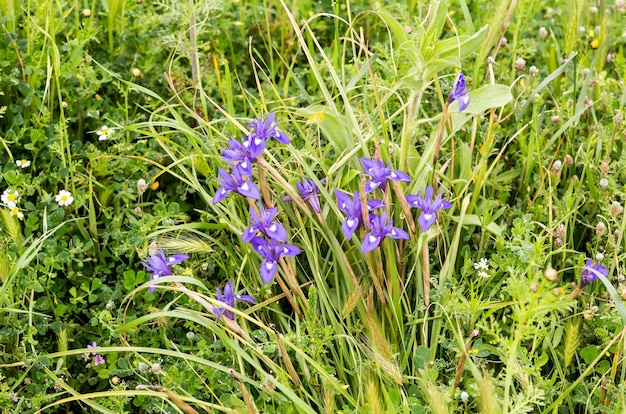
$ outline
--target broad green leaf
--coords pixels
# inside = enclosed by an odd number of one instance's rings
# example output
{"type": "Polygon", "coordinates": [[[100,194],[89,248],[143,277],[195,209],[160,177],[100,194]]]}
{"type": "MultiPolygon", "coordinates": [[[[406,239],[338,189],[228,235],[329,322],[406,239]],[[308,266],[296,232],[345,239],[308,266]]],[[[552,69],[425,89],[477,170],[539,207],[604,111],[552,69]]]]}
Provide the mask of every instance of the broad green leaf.
{"type": "MultiPolygon", "coordinates": [[[[490,109],[502,107],[512,101],[513,97],[508,86],[499,84],[485,86],[470,92],[470,105],[462,114],[478,115],[490,109]]],[[[450,107],[450,112],[458,112],[458,102],[454,102],[450,107]]]]}
{"type": "Polygon", "coordinates": [[[435,46],[435,56],[442,58],[453,55],[458,56],[461,60],[478,50],[487,39],[489,26],[487,25],[471,36],[465,35],[457,36],[437,42],[435,46]]]}

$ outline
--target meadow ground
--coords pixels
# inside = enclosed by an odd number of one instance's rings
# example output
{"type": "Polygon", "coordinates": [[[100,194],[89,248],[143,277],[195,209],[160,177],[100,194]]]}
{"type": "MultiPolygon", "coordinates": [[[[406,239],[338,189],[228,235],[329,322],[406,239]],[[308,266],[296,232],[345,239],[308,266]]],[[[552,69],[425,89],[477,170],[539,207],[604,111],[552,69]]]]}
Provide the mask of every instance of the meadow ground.
{"type": "Polygon", "coordinates": [[[626,411],[626,254],[625,47],[626,0],[409,0],[405,1],[325,0],[0,0],[0,194],[0,409],[4,413],[618,413],[626,411]]]}

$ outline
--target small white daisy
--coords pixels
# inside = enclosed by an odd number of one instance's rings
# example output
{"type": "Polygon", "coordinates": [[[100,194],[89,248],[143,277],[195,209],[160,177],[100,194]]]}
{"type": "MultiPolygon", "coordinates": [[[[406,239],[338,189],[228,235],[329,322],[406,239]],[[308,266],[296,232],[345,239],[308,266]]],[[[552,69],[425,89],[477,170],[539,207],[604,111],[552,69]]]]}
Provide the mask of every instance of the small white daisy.
{"type": "Polygon", "coordinates": [[[16,163],[17,166],[23,169],[27,168],[31,165],[31,161],[24,159],[20,159],[22,160],[17,160],[16,163]]]}
{"type": "Polygon", "coordinates": [[[10,215],[13,216],[17,216],[20,220],[24,219],[24,215],[15,205],[12,207],[10,207],[10,215]]]}
{"type": "Polygon", "coordinates": [[[108,139],[113,132],[113,131],[109,129],[106,125],[104,125],[98,130],[96,132],[98,136],[99,141],[103,141],[108,139]]]}
{"type": "Polygon", "coordinates": [[[481,258],[479,262],[478,262],[473,265],[476,270],[480,269],[484,270],[488,270],[489,268],[488,260],[485,258],[481,258]]]}
{"type": "Polygon", "coordinates": [[[60,207],[61,206],[68,206],[72,204],[74,200],[73,196],[72,196],[71,192],[64,190],[60,190],[58,195],[56,195],[56,200],[60,207]]]}
{"type": "Polygon", "coordinates": [[[483,271],[479,271],[478,274],[478,276],[484,278],[488,278],[489,276],[489,274],[487,272],[483,271]]]}
{"type": "Polygon", "coordinates": [[[19,200],[19,194],[17,190],[14,190],[9,189],[5,190],[0,198],[3,204],[4,204],[11,207],[11,206],[16,204],[19,200]]]}

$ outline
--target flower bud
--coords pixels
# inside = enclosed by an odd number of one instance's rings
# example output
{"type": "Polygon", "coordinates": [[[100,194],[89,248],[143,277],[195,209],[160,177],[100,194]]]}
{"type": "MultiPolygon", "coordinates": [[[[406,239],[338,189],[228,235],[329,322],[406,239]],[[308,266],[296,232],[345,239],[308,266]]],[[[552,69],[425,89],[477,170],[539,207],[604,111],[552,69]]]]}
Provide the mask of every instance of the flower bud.
{"type": "Polygon", "coordinates": [[[557,280],[558,276],[558,275],[557,271],[553,268],[547,268],[544,273],[545,278],[550,281],[553,282],[557,280]]]}
{"type": "Polygon", "coordinates": [[[537,283],[536,282],[532,282],[530,285],[530,290],[534,292],[537,292],[539,287],[537,283]]]}
{"type": "Polygon", "coordinates": [[[555,115],[551,116],[551,122],[555,124],[557,124],[561,122],[561,119],[559,115],[555,115]]]}
{"type": "Polygon", "coordinates": [[[543,39],[547,37],[548,33],[547,29],[544,27],[540,27],[540,29],[538,31],[539,36],[543,39]]]}
{"type": "Polygon", "coordinates": [[[159,362],[152,364],[151,369],[152,372],[157,375],[161,373],[162,373],[162,368],[159,362]]]}
{"type": "Polygon", "coordinates": [[[142,74],[141,70],[137,68],[133,68],[131,72],[133,77],[140,77],[142,74]]]}
{"type": "Polygon", "coordinates": [[[598,235],[603,235],[606,231],[606,225],[602,222],[598,222],[595,228],[597,236],[598,235]]]}
{"type": "Polygon", "coordinates": [[[613,118],[613,122],[616,124],[622,124],[624,120],[624,118],[622,114],[621,113],[617,113],[613,118]]]}
{"type": "Polygon", "coordinates": [[[529,68],[529,72],[530,76],[536,76],[539,72],[538,68],[534,65],[529,68]]]}
{"type": "Polygon", "coordinates": [[[600,253],[597,253],[595,257],[596,261],[600,262],[600,261],[604,259],[604,254],[599,252],[600,253]]]}
{"type": "Polygon", "coordinates": [[[87,18],[91,17],[92,13],[90,9],[86,8],[82,10],[82,15],[86,18],[87,18]]]}
{"type": "Polygon", "coordinates": [[[557,236],[554,241],[554,246],[557,250],[558,249],[562,247],[563,247],[564,243],[562,238],[558,238],[557,236]]]}
{"type": "Polygon", "coordinates": [[[469,398],[469,394],[465,391],[462,391],[460,395],[461,400],[465,403],[466,402],[467,402],[469,398]]]}
{"type": "Polygon", "coordinates": [[[137,190],[140,195],[144,193],[147,189],[147,184],[144,178],[137,180],[137,190]]]}
{"type": "Polygon", "coordinates": [[[599,181],[599,184],[601,188],[606,188],[609,184],[608,180],[605,178],[604,178],[599,181]]]}
{"type": "Polygon", "coordinates": [[[500,41],[500,47],[506,47],[508,44],[508,39],[507,41],[506,37],[502,37],[500,41]]]}
{"type": "Polygon", "coordinates": [[[559,224],[555,232],[555,236],[559,238],[564,238],[566,235],[566,226],[562,223],[560,224],[559,224]]]}
{"type": "Polygon", "coordinates": [[[573,157],[570,155],[568,154],[564,157],[565,165],[569,167],[573,165],[574,163],[573,157]]]}
{"type": "Polygon", "coordinates": [[[138,366],[138,370],[142,373],[146,373],[149,369],[149,366],[143,362],[139,362],[138,366]]]}
{"type": "Polygon", "coordinates": [[[610,169],[608,162],[604,161],[600,164],[600,170],[603,175],[607,175],[609,173],[610,169]]]}
{"type": "Polygon", "coordinates": [[[525,59],[521,58],[516,59],[515,64],[514,62],[514,67],[516,71],[524,71],[526,68],[526,63],[525,59]]]}
{"type": "Polygon", "coordinates": [[[560,171],[562,167],[562,162],[559,160],[555,160],[552,165],[551,170],[554,174],[558,174],[560,171]]]}
{"type": "Polygon", "coordinates": [[[186,336],[189,341],[193,341],[195,337],[195,333],[191,331],[187,332],[186,336]]]}
{"type": "Polygon", "coordinates": [[[111,379],[111,384],[115,386],[120,384],[121,380],[119,376],[113,376],[111,379]]]}

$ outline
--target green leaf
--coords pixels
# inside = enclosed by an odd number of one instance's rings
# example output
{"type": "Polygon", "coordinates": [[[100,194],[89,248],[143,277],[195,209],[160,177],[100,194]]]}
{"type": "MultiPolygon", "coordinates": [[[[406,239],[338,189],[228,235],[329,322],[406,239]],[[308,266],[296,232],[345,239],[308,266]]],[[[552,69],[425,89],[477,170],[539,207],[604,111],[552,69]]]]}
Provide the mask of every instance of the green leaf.
{"type": "MultiPolygon", "coordinates": [[[[485,86],[470,92],[470,105],[462,114],[478,115],[490,109],[499,108],[509,103],[513,98],[509,87],[501,84],[494,84],[485,86]]],[[[450,107],[451,112],[458,112],[458,102],[454,102],[450,107]]]]}
{"type": "Polygon", "coordinates": [[[430,359],[430,348],[420,345],[415,352],[413,359],[413,363],[416,369],[422,369],[426,366],[430,359]]]}
{"type": "Polygon", "coordinates": [[[589,345],[584,348],[580,351],[580,355],[587,364],[591,364],[594,360],[599,354],[600,350],[600,347],[596,345],[589,345]]]}
{"type": "Polygon", "coordinates": [[[490,26],[486,25],[472,36],[462,35],[439,41],[435,46],[435,56],[442,58],[453,55],[455,55],[461,60],[475,52],[480,48],[487,38],[490,26]]]}
{"type": "Polygon", "coordinates": [[[135,273],[133,270],[128,270],[123,273],[124,278],[124,288],[127,290],[132,290],[136,286],[136,282],[135,273]]]}

